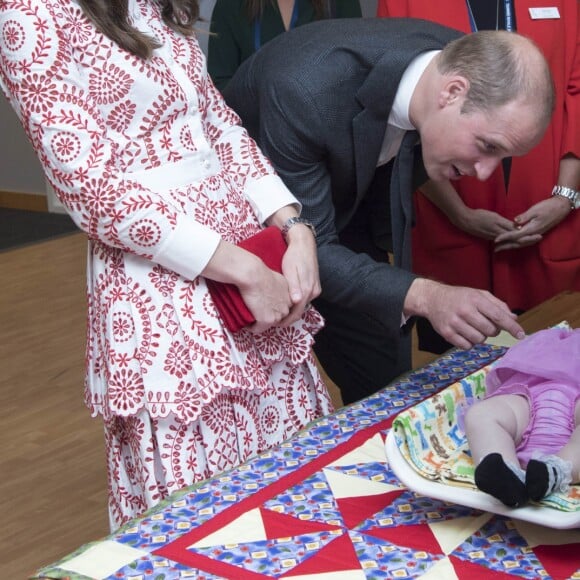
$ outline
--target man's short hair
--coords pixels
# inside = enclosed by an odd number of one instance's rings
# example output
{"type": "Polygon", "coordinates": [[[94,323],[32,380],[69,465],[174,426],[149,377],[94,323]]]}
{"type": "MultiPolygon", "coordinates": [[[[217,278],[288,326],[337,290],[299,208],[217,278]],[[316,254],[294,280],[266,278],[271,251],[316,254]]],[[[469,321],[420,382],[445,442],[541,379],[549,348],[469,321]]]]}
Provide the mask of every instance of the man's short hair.
{"type": "Polygon", "coordinates": [[[540,50],[533,41],[513,32],[487,30],[465,35],[447,44],[442,51],[438,63],[438,69],[441,74],[458,74],[466,78],[470,84],[463,112],[477,109],[487,112],[519,99],[538,104],[538,121],[548,124],[555,106],[555,93],[553,80],[547,63],[540,50]]]}

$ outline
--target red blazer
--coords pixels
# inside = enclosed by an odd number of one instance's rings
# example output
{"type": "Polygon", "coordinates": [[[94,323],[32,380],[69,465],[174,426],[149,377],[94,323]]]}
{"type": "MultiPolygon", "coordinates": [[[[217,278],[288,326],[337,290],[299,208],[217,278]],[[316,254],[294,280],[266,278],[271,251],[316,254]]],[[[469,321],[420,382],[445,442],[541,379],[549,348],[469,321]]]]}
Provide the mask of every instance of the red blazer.
{"type": "MultiPolygon", "coordinates": [[[[449,283],[472,286],[490,290],[514,309],[526,310],[557,293],[569,289],[580,290],[580,210],[573,211],[559,224],[546,234],[542,242],[531,247],[494,253],[492,244],[464,233],[453,226],[446,216],[419,193],[416,197],[417,224],[413,233],[413,259],[415,272],[449,283]]],[[[576,0],[515,0],[517,32],[533,39],[543,51],[550,65],[557,91],[557,102],[553,120],[540,144],[525,156],[513,159],[508,189],[506,193],[501,167],[485,183],[462,179],[457,189],[467,206],[493,210],[508,218],[514,217],[539,201],[548,197],[557,181],[560,158],[569,152],[580,158],[580,2],[576,0]],[[548,20],[531,20],[528,8],[557,6],[561,18],[548,20]]],[[[384,17],[414,17],[432,20],[466,32],[470,31],[466,0],[379,0],[377,15],[384,17]]]]}

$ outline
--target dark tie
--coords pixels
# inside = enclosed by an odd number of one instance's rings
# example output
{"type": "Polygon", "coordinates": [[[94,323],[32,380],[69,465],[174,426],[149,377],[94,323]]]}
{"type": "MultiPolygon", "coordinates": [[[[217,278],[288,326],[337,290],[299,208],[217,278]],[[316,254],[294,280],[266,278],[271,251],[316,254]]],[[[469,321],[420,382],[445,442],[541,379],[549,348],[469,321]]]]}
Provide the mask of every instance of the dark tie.
{"type": "Polygon", "coordinates": [[[394,262],[395,266],[410,270],[412,269],[411,246],[411,229],[413,217],[413,176],[414,150],[419,138],[417,131],[407,131],[403,139],[394,163],[390,187],[391,216],[394,262]]]}

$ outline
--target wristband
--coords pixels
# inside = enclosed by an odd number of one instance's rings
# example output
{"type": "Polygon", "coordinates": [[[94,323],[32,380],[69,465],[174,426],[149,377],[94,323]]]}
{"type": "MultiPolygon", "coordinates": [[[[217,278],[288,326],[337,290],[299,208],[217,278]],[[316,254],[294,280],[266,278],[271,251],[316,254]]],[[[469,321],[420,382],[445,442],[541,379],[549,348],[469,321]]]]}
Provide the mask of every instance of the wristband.
{"type": "Polygon", "coordinates": [[[553,188],[552,192],[552,196],[558,196],[566,198],[570,203],[572,209],[580,209],[580,192],[569,187],[558,185],[553,188]]]}
{"type": "Polygon", "coordinates": [[[309,221],[304,218],[300,217],[290,217],[285,223],[281,229],[282,236],[286,241],[289,230],[295,225],[298,224],[302,224],[308,227],[311,231],[316,240],[316,231],[314,225],[309,221]]]}

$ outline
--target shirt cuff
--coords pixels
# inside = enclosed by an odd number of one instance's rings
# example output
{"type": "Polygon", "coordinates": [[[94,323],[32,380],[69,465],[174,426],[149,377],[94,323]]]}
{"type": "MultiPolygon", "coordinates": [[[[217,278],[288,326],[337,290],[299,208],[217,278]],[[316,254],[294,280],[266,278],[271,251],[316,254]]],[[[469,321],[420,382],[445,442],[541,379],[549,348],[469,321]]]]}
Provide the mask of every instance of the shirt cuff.
{"type": "Polygon", "coordinates": [[[209,228],[188,218],[182,218],[165,243],[153,258],[155,262],[177,273],[186,279],[192,280],[199,276],[215,252],[221,239],[220,235],[209,228]]]}
{"type": "Polygon", "coordinates": [[[295,198],[278,175],[270,174],[247,185],[245,193],[259,222],[263,224],[269,217],[281,208],[290,205],[294,205],[300,214],[302,206],[299,201],[295,198]]]}

